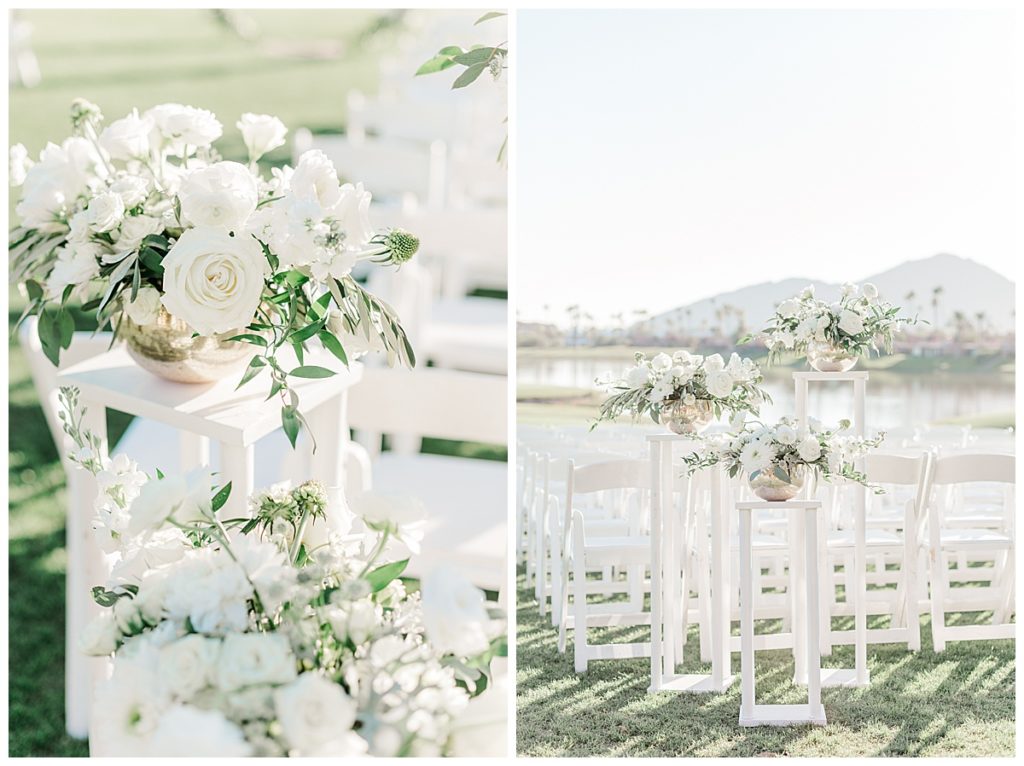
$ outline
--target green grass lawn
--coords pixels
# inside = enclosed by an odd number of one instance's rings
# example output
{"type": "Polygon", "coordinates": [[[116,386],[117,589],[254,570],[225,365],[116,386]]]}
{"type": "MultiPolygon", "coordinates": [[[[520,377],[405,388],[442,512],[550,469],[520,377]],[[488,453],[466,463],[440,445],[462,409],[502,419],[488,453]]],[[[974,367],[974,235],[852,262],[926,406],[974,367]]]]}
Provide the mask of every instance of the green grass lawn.
{"type": "MultiPolygon", "coordinates": [[[[872,683],[865,689],[824,689],[822,697],[828,720],[827,727],[740,728],[737,722],[740,700],[739,678],[721,695],[648,694],[650,659],[591,662],[585,675],[574,673],[571,632],[565,655],[557,653],[557,631],[547,618],[540,619],[532,591],[523,588],[520,576],[517,617],[517,753],[522,756],[692,756],[715,757],[744,756],[1013,756],[1015,737],[1015,649],[1013,641],[953,642],[940,655],[932,652],[929,626],[923,625],[922,651],[911,654],[903,644],[868,645],[868,660],[872,683]]],[[[806,691],[792,685],[793,660],[789,650],[757,652],[757,702],[787,704],[806,702],[806,691]]],[[[624,642],[649,640],[649,627],[591,629],[590,642],[624,642]]],[[[696,627],[690,633],[681,673],[709,673],[711,668],[700,663],[696,627]]],[[[832,656],[823,658],[823,667],[852,667],[853,646],[835,648],[832,656]]],[[[950,615],[950,624],[968,624],[975,615],[950,615]]],[[[852,628],[852,620],[836,621],[836,629],[852,628]]],[[[740,659],[734,654],[733,669],[738,676],[740,659]]]]}
{"type": "MultiPolygon", "coordinates": [[[[382,19],[377,11],[248,11],[260,34],[246,43],[222,25],[211,11],[26,11],[20,16],[34,24],[33,41],[44,79],[37,88],[11,90],[10,142],[23,142],[34,155],[49,140],[60,141],[69,134],[68,105],[79,95],[98,103],[109,119],[165,101],[179,101],[215,111],[225,126],[225,138],[216,145],[228,159],[239,159],[245,153],[233,124],[244,110],[278,115],[291,129],[337,130],[345,125],[347,89],[357,87],[372,92],[376,86],[376,57],[394,42],[394,33],[387,30],[367,40],[365,32],[382,19]]],[[[9,753],[13,756],[86,756],[88,746],[64,735],[64,674],[65,479],[22,354],[13,339],[9,345],[9,487],[9,753]]],[[[474,444],[429,441],[425,451],[504,460],[506,450],[474,444]]],[[[111,439],[122,433],[129,419],[120,416],[111,422],[111,439]]],[[[13,290],[9,310],[12,323],[24,305],[13,290]]],[[[285,146],[270,159],[283,161],[290,153],[285,146]]],[[[80,316],[79,329],[88,329],[88,319],[80,316]]]]}

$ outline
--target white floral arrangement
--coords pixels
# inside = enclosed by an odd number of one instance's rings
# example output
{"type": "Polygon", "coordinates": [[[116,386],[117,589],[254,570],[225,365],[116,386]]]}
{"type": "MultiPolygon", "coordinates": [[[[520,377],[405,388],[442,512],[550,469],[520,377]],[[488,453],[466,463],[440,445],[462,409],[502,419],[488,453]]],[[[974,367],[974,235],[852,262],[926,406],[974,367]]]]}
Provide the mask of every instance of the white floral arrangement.
{"type": "Polygon", "coordinates": [[[508,655],[505,622],[499,610],[487,606],[484,593],[447,568],[431,572],[414,593],[399,579],[409,560],[389,558],[389,540],[398,539],[415,552],[420,521],[413,507],[372,497],[352,505],[362,517],[358,522],[337,493],[333,497],[315,480],[293,488],[281,485],[253,495],[245,518],[220,518],[231,484],[215,490],[211,474],[149,478],[125,454],[101,461],[97,438],[83,428],[77,390],[61,389],[62,425],[74,444],[71,461],[95,475],[99,488],[93,525],[104,549],[116,555],[110,582],[93,588],[93,598],[106,609],[87,626],[80,645],[88,655],[112,657],[112,673],[97,689],[91,742],[97,753],[122,756],[430,756],[463,754],[480,746],[476,725],[488,721],[472,710],[490,682],[492,659],[508,655]]]}
{"type": "Polygon", "coordinates": [[[684,458],[690,473],[719,464],[723,465],[731,478],[743,473],[751,481],[764,472],[771,472],[778,479],[788,484],[798,469],[814,471],[828,481],[848,480],[867,486],[866,475],[856,470],[854,461],[880,445],[884,438],[884,432],[871,439],[861,438],[849,433],[850,421],[842,419],[836,428],[825,429],[817,419],[809,418],[807,431],[801,434],[793,420],[785,418],[773,425],[752,422],[736,432],[705,437],[702,445],[684,458]]]}
{"type": "Polygon", "coordinates": [[[277,117],[245,113],[237,123],[248,153],[248,164],[222,160],[213,145],[224,130],[213,112],[189,106],[163,103],[139,114],[137,110],[106,125],[98,107],[80,98],[71,107],[72,136],[59,145],[49,143],[34,162],[21,144],[10,150],[10,179],[21,192],[15,210],[22,223],[10,232],[11,277],[23,287],[28,303],[22,318],[36,314],[42,348],[54,365],[72,340],[75,324],[68,304],[80,300],[83,310],[95,313],[100,330],[110,324],[116,337],[124,317],[139,326],[151,325],[165,311],[204,336],[230,334],[224,338],[252,345],[254,354],[242,378],[243,384],[267,369],[272,379],[270,391],[282,400],[282,423],[292,442],[305,422],[288,379],[328,377],[335,372],[322,366],[303,364],[305,348],[317,340],[344,364],[368,350],[385,352],[389,362],[414,366],[415,356],[397,315],[351,276],[354,265],[365,260],[400,266],[414,255],[420,242],[400,229],[376,234],[367,218],[371,195],[361,184],[340,183],[334,166],[321,151],[305,152],[295,167],[276,168],[265,178],[257,162],[268,152],[285,144],[287,129],[277,117]],[[278,350],[293,348],[299,365],[287,371],[278,360],[278,350]]]}
{"type": "MultiPolygon", "coordinates": [[[[839,301],[829,303],[816,298],[813,285],[809,285],[796,297],[782,301],[762,332],[769,354],[770,361],[776,361],[786,350],[804,354],[815,345],[830,347],[855,357],[881,353],[880,346],[887,353],[892,353],[895,334],[907,325],[916,323],[918,318],[900,317],[901,308],[879,298],[877,286],[867,282],[861,286],[851,283],[844,283],[839,301]]],[[[753,336],[747,336],[740,342],[749,342],[753,336]]]]}
{"type": "Polygon", "coordinates": [[[746,413],[758,414],[761,403],[772,401],[761,385],[764,376],[753,361],[733,353],[727,363],[720,354],[704,356],[681,350],[671,355],[662,352],[649,359],[642,353],[636,353],[633,366],[626,369],[620,377],[609,381],[596,381],[613,392],[602,404],[597,421],[612,420],[627,412],[638,418],[647,413],[657,423],[662,409],[677,401],[691,406],[698,402],[708,402],[717,418],[724,412],[734,416],[746,413]]]}

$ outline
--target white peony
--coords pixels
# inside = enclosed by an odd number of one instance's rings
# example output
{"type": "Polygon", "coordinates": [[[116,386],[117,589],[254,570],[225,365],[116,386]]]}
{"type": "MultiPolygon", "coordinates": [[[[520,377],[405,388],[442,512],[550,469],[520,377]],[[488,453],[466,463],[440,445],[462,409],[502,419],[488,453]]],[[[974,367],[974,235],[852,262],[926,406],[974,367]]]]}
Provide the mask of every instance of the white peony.
{"type": "Polygon", "coordinates": [[[813,435],[808,434],[799,442],[797,450],[801,459],[809,463],[816,461],[821,457],[821,445],[817,438],[813,435]]]}
{"type": "Polygon", "coordinates": [[[305,673],[288,685],[274,692],[275,707],[284,738],[289,743],[291,755],[307,755],[358,756],[366,752],[366,742],[352,731],[358,710],[356,703],[341,686],[315,673],[305,673]]]}
{"type": "Polygon", "coordinates": [[[107,173],[98,154],[92,144],[83,137],[70,137],[59,146],[51,143],[41,152],[39,161],[27,169],[22,187],[22,196],[15,210],[24,226],[51,232],[63,230],[64,220],[80,195],[97,185],[107,173]]]}
{"type": "Polygon", "coordinates": [[[864,324],[860,315],[853,311],[845,308],[841,313],[839,319],[839,328],[849,335],[854,336],[864,332],[864,324]]]}
{"type": "Polygon", "coordinates": [[[797,433],[790,425],[782,424],[777,426],[774,433],[774,439],[781,444],[790,445],[795,444],[797,439],[797,433]]]}
{"type": "Polygon", "coordinates": [[[671,368],[673,364],[672,358],[667,353],[658,353],[651,361],[651,367],[657,372],[663,372],[671,368]]]}
{"type": "Polygon", "coordinates": [[[651,382],[651,374],[649,369],[644,363],[628,369],[625,375],[625,380],[628,387],[632,389],[640,388],[651,382]]]}
{"type": "Polygon", "coordinates": [[[705,358],[704,361],[704,365],[705,371],[709,373],[722,371],[725,367],[725,362],[722,356],[716,353],[705,358]]]}
{"type": "Polygon", "coordinates": [[[99,144],[108,153],[112,159],[126,161],[147,158],[150,153],[150,135],[153,130],[154,124],[152,118],[144,116],[140,117],[137,110],[133,109],[131,113],[125,117],[110,123],[102,132],[99,137],[99,144]]]}
{"type": "Polygon", "coordinates": [[[772,458],[772,451],[763,443],[755,439],[747,444],[740,453],[739,459],[744,471],[749,474],[766,469],[770,465],[772,458]]]}
{"type": "Polygon", "coordinates": [[[197,632],[218,635],[241,631],[249,627],[248,601],[253,597],[253,590],[242,569],[225,552],[203,549],[189,555],[174,567],[173,572],[161,586],[163,590],[163,607],[167,616],[182,623],[187,619],[197,632]]]}
{"type": "Polygon", "coordinates": [[[57,257],[47,281],[47,296],[52,299],[59,299],[68,286],[80,287],[99,275],[99,258],[101,251],[99,246],[90,242],[81,243],[70,242],[57,250],[57,257]]]}
{"type": "Polygon", "coordinates": [[[331,209],[341,201],[342,191],[334,165],[321,150],[309,150],[301,156],[292,174],[290,181],[290,193],[301,199],[314,202],[323,210],[331,209]]]}
{"type": "Polygon", "coordinates": [[[10,146],[9,155],[9,179],[10,185],[15,187],[20,186],[24,183],[27,173],[34,163],[30,158],[24,145],[20,143],[10,146]]]}
{"type": "Polygon", "coordinates": [[[431,643],[438,651],[464,657],[471,657],[485,652],[490,644],[488,629],[490,621],[487,612],[484,593],[452,568],[442,565],[434,568],[422,579],[422,595],[423,623],[431,643]]]}
{"type": "Polygon", "coordinates": [[[203,109],[171,103],[154,106],[144,114],[145,118],[151,119],[154,125],[153,137],[167,142],[176,150],[180,152],[187,148],[190,152],[198,147],[206,147],[222,135],[222,126],[213,113],[203,109]]]}
{"type": "Polygon", "coordinates": [[[256,177],[243,165],[237,162],[223,161],[191,172],[184,180],[178,192],[182,215],[195,226],[221,226],[228,229],[240,229],[257,207],[259,193],[256,177]]]}
{"type": "Polygon", "coordinates": [[[138,496],[130,507],[129,533],[134,535],[159,528],[171,515],[179,523],[185,524],[199,519],[208,518],[211,512],[211,497],[212,477],[208,471],[199,469],[184,477],[177,476],[151,480],[142,486],[138,496]]]}
{"type": "Polygon", "coordinates": [[[733,376],[725,369],[717,371],[709,372],[706,376],[705,384],[708,391],[711,395],[717,398],[726,398],[731,394],[734,386],[734,381],[733,376]]]}
{"type": "Polygon", "coordinates": [[[86,209],[87,220],[92,230],[98,233],[108,232],[118,227],[125,214],[125,207],[124,202],[118,194],[111,192],[104,192],[92,198],[86,209]]]}
{"type": "Polygon", "coordinates": [[[113,653],[116,649],[121,636],[112,612],[108,610],[104,610],[86,625],[79,638],[79,647],[82,652],[91,656],[107,656],[113,653]]]}
{"type": "Polygon", "coordinates": [[[123,175],[111,184],[110,191],[120,197],[127,209],[133,208],[146,200],[149,193],[149,184],[144,177],[132,175],[123,175]]]}
{"type": "Polygon", "coordinates": [[[252,754],[252,746],[247,742],[241,729],[218,710],[206,710],[188,705],[174,705],[163,713],[152,736],[151,749],[152,756],[169,757],[244,757],[252,754]]]}
{"type": "Polygon", "coordinates": [[[798,312],[800,308],[800,302],[796,299],[789,299],[780,303],[777,309],[777,313],[784,318],[795,316],[798,312]]]}
{"type": "Polygon", "coordinates": [[[215,675],[216,686],[223,691],[228,692],[259,684],[286,684],[297,676],[296,657],[292,654],[288,639],[278,633],[231,633],[224,639],[215,675]]]}
{"type": "Polygon", "coordinates": [[[200,334],[209,335],[244,327],[252,321],[262,296],[264,274],[268,265],[259,244],[249,236],[231,237],[227,231],[208,226],[186,230],[164,258],[164,305],[170,313],[189,324],[200,334]]]}
{"type": "Polygon", "coordinates": [[[162,647],[159,652],[158,675],[163,688],[169,693],[182,700],[189,700],[200,691],[212,684],[214,672],[218,664],[221,641],[194,634],[185,636],[162,647]]]}
{"type": "Polygon", "coordinates": [[[284,145],[287,129],[283,123],[276,117],[264,114],[244,113],[235,125],[241,132],[251,161],[257,160],[269,151],[284,145]]]}

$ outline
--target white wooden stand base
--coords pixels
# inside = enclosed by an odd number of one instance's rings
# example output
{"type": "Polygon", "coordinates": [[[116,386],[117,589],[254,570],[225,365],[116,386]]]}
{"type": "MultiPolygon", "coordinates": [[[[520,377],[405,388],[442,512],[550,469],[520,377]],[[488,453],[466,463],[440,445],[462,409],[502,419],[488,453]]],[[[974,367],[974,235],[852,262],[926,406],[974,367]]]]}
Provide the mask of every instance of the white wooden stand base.
{"type": "MultiPolygon", "coordinates": [[[[821,701],[821,678],[819,640],[820,614],[817,556],[817,515],[821,509],[821,502],[804,500],[781,502],[749,501],[736,503],[739,514],[740,601],[741,631],[741,703],[739,723],[743,727],[800,725],[805,724],[826,725],[826,717],[821,701]],[[753,512],[759,509],[786,509],[802,514],[805,549],[802,569],[806,588],[805,597],[801,602],[804,613],[801,623],[806,632],[804,648],[805,671],[808,682],[808,703],[803,705],[755,705],[754,596],[753,578],[752,521],[753,512]]],[[[790,555],[797,559],[799,552],[794,549],[790,555]]]]}

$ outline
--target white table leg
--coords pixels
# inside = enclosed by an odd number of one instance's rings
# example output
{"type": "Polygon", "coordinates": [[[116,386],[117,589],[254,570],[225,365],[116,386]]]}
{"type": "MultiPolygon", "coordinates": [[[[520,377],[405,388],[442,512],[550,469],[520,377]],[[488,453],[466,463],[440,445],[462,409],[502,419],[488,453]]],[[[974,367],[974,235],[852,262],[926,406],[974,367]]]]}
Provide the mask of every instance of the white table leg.
{"type": "Polygon", "coordinates": [[[790,548],[790,565],[793,571],[791,581],[794,585],[791,600],[793,612],[793,631],[794,683],[802,685],[807,684],[806,659],[810,652],[806,644],[808,613],[806,598],[807,569],[810,562],[805,561],[803,555],[804,540],[806,536],[799,510],[790,510],[791,521],[790,526],[792,537],[790,548]]]}
{"type": "Polygon", "coordinates": [[[208,438],[191,432],[179,431],[179,457],[181,473],[185,474],[197,468],[210,466],[210,443],[208,438]]]}
{"type": "Polygon", "coordinates": [[[651,680],[650,691],[656,692],[661,689],[664,672],[662,668],[662,550],[662,529],[661,443],[653,440],[650,444],[651,528],[651,638],[652,642],[651,657],[651,680]]]}
{"type": "Polygon", "coordinates": [[[731,655],[729,647],[730,625],[729,592],[729,578],[726,571],[727,565],[726,555],[728,547],[728,522],[724,514],[722,499],[722,470],[713,467],[711,496],[712,574],[711,590],[712,598],[711,612],[712,628],[712,682],[717,689],[725,686],[726,677],[730,675],[731,655]]]}
{"type": "Polygon", "coordinates": [[[812,719],[820,718],[824,720],[824,712],[821,702],[820,655],[819,632],[820,623],[819,572],[817,564],[818,514],[812,507],[804,511],[805,560],[806,564],[806,602],[809,612],[807,616],[806,667],[809,712],[812,719]]]}
{"type": "Polygon", "coordinates": [[[663,661],[666,675],[673,675],[679,658],[676,654],[676,635],[680,627],[677,592],[678,576],[678,568],[676,538],[678,533],[677,528],[677,519],[671,499],[672,495],[672,442],[662,445],[660,456],[660,470],[662,502],[663,554],[663,575],[662,586],[664,597],[662,608],[664,625],[663,652],[663,661]]]}
{"type": "MultiPolygon", "coordinates": [[[[866,487],[854,487],[855,495],[855,656],[856,682],[859,687],[869,683],[866,655],[867,651],[866,588],[866,487]]],[[[854,380],[854,419],[856,436],[865,436],[865,402],[866,384],[863,379],[854,380]]],[[[861,457],[857,462],[858,471],[864,471],[864,461],[861,457]]]]}
{"type": "Polygon", "coordinates": [[[349,433],[347,417],[347,393],[342,392],[320,405],[315,411],[311,424],[315,429],[314,435],[317,442],[317,450],[310,457],[310,477],[318,479],[326,486],[344,486],[344,473],[343,458],[345,445],[349,442],[349,433]]]}
{"type": "Polygon", "coordinates": [[[752,515],[751,509],[741,509],[739,516],[739,543],[740,589],[739,593],[741,624],[741,704],[740,721],[753,719],[755,692],[754,659],[753,637],[754,633],[753,618],[752,557],[751,533],[752,515]]]}
{"type": "Polygon", "coordinates": [[[218,514],[224,518],[235,518],[246,515],[248,498],[252,494],[254,487],[254,457],[252,445],[246,447],[221,443],[220,447],[221,461],[221,479],[223,483],[232,482],[232,490],[223,510],[218,514]]]}

